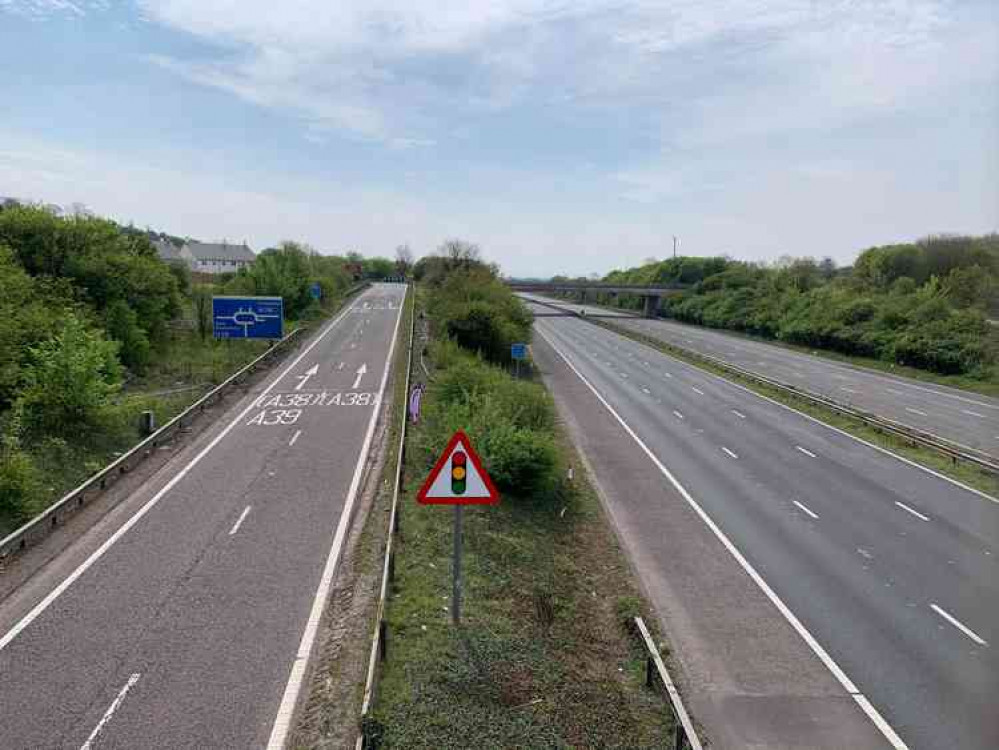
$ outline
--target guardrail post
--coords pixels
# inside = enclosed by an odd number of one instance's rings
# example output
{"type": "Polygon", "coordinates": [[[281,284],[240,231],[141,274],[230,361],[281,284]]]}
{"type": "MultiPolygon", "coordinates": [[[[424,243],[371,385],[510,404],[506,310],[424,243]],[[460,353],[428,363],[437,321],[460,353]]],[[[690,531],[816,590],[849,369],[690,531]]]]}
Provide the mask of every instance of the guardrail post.
{"type": "Polygon", "coordinates": [[[395,574],[395,555],[394,551],[390,553],[388,564],[388,579],[390,582],[394,582],[395,574]]]}
{"type": "Polygon", "coordinates": [[[682,724],[678,723],[675,726],[674,750],[683,750],[686,737],[682,724]]]}
{"type": "Polygon", "coordinates": [[[655,669],[654,660],[650,657],[646,657],[646,674],[645,683],[647,688],[652,688],[654,684],[655,669]]]}
{"type": "Polygon", "coordinates": [[[141,413],[140,426],[140,430],[143,436],[150,436],[156,429],[156,421],[154,412],[150,410],[146,410],[141,413]]]}
{"type": "Polygon", "coordinates": [[[387,624],[383,618],[379,624],[380,657],[380,661],[384,662],[386,660],[388,651],[387,624]]]}

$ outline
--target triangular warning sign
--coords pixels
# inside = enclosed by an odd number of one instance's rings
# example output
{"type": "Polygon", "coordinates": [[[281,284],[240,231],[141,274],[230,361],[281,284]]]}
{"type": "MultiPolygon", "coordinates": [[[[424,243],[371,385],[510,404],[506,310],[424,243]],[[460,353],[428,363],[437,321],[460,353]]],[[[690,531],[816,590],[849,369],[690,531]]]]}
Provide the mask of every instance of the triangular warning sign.
{"type": "Polygon", "coordinates": [[[494,504],[499,502],[499,494],[495,486],[483,467],[466,434],[459,429],[451,438],[417,495],[418,502],[422,504],[494,504]]]}

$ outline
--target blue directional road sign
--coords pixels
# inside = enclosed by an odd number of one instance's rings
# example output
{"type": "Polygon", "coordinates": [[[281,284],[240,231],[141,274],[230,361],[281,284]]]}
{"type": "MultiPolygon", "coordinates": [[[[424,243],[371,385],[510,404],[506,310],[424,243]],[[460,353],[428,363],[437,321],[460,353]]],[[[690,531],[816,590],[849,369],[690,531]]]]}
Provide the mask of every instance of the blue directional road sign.
{"type": "Polygon", "coordinates": [[[310,287],[310,294],[313,298],[317,300],[321,299],[322,293],[321,283],[317,281],[312,283],[310,287]]]}
{"type": "Polygon", "coordinates": [[[215,338],[250,338],[279,339],[283,337],[283,299],[279,297],[236,297],[222,296],[213,298],[213,325],[215,338]]]}
{"type": "Polygon", "coordinates": [[[522,360],[527,359],[527,345],[524,343],[513,343],[511,346],[511,357],[515,360],[522,360]]]}

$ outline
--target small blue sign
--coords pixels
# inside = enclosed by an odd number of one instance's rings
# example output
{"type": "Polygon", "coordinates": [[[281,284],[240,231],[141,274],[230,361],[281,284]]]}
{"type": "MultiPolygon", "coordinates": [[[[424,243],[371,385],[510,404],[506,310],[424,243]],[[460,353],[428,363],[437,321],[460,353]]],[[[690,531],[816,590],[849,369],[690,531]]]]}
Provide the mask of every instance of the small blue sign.
{"type": "Polygon", "coordinates": [[[250,338],[279,339],[283,337],[283,299],[279,297],[224,297],[213,297],[213,320],[214,336],[219,339],[236,338],[250,338]]]}
{"type": "Polygon", "coordinates": [[[511,357],[515,360],[523,360],[527,359],[527,345],[524,343],[515,343],[511,345],[511,357]]]}
{"type": "Polygon", "coordinates": [[[316,281],[317,282],[313,282],[310,288],[310,294],[313,299],[320,300],[322,296],[322,290],[320,282],[316,281]]]}

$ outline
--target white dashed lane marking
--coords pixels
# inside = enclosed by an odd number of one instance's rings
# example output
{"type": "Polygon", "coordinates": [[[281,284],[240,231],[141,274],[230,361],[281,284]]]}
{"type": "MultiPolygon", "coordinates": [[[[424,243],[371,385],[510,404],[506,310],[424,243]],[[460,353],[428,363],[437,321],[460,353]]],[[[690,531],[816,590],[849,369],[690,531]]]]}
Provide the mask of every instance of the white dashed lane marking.
{"type": "Polygon", "coordinates": [[[926,516],[907,505],[899,501],[895,501],[895,505],[904,510],[910,514],[924,521],[929,521],[930,519],[926,516]]]}
{"type": "Polygon", "coordinates": [[[819,516],[799,501],[795,500],[792,503],[814,520],[818,520],[819,516]]]}
{"type": "Polygon", "coordinates": [[[988,643],[967,626],[962,623],[956,618],[935,603],[930,604],[931,609],[948,622],[976,643],[982,646],[987,646],[988,643]]]}

